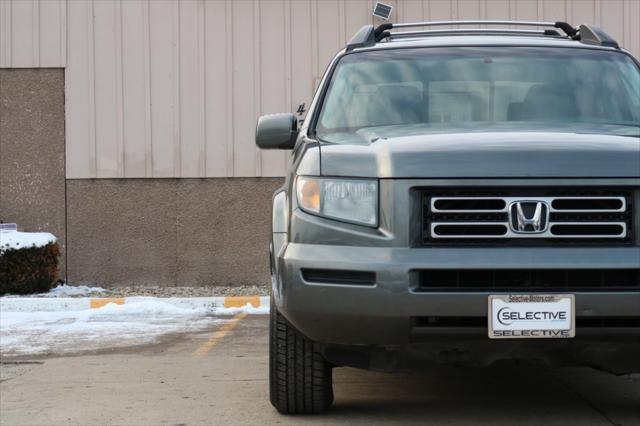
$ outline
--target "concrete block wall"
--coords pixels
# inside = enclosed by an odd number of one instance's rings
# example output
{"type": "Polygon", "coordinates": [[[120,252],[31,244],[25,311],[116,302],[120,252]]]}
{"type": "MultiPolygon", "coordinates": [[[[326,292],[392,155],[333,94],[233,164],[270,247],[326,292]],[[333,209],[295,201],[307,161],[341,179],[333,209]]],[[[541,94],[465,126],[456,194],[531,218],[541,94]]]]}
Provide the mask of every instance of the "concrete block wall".
{"type": "Polygon", "coordinates": [[[65,146],[64,69],[0,69],[0,219],[6,223],[17,222],[21,230],[50,232],[57,236],[61,251],[60,274],[65,277],[66,241],[65,210],[65,146]]]}

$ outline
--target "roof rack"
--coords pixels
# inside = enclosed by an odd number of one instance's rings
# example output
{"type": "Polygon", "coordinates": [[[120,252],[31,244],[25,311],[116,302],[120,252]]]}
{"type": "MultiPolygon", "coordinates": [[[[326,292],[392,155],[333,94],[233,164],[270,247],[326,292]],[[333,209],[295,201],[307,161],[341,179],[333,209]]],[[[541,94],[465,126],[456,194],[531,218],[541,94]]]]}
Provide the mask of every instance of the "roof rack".
{"type": "Polygon", "coordinates": [[[428,30],[396,32],[388,31],[394,29],[420,27],[482,25],[532,26],[539,27],[544,27],[560,29],[568,38],[590,44],[619,48],[618,43],[600,28],[585,24],[575,27],[566,22],[560,21],[555,22],[533,21],[483,20],[462,20],[460,21],[435,21],[404,23],[384,23],[374,28],[373,25],[364,26],[356,33],[347,45],[347,51],[360,47],[370,46],[384,39],[425,36],[474,34],[495,35],[527,35],[561,37],[557,31],[549,29],[543,30],[494,29],[488,28],[428,30]]]}
{"type": "Polygon", "coordinates": [[[390,33],[390,34],[387,38],[391,39],[416,37],[421,36],[431,36],[465,34],[469,35],[473,34],[488,35],[523,35],[546,36],[564,37],[554,30],[542,30],[538,31],[534,30],[498,29],[473,28],[471,29],[448,29],[436,30],[414,31],[410,31],[390,33]]]}
{"type": "Polygon", "coordinates": [[[583,43],[600,45],[614,48],[619,49],[619,45],[615,39],[614,39],[601,29],[591,25],[583,24],[578,27],[579,40],[583,42],[583,43]]]}

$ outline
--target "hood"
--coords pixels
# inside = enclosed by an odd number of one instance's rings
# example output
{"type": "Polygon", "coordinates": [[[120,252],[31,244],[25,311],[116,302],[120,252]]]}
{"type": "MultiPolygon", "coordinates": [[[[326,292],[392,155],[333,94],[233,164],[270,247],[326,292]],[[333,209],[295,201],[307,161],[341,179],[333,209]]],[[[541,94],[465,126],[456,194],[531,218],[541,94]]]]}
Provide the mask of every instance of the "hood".
{"type": "Polygon", "coordinates": [[[375,177],[382,178],[550,178],[601,177],[620,178],[640,177],[640,137],[605,134],[584,134],[569,132],[475,132],[411,135],[394,137],[390,136],[367,138],[365,143],[322,143],[321,148],[321,174],[328,176],[375,177]]]}

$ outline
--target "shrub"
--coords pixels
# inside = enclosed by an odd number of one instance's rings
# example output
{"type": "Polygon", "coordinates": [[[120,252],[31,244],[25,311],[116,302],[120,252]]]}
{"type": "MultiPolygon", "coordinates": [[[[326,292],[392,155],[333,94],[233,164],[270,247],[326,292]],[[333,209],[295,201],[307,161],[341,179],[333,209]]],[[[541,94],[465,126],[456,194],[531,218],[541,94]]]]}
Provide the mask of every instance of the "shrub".
{"type": "Polygon", "coordinates": [[[9,293],[14,294],[25,294],[45,292],[49,291],[58,278],[57,271],[59,251],[58,245],[54,242],[41,247],[34,247],[15,249],[9,249],[0,253],[0,295],[9,293]]]}

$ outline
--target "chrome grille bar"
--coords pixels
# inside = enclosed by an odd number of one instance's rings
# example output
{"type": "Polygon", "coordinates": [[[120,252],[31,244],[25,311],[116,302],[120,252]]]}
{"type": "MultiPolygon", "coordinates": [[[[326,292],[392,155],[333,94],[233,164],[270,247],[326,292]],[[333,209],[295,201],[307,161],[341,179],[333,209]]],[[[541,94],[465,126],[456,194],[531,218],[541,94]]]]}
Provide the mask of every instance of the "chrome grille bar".
{"type": "Polygon", "coordinates": [[[550,205],[550,213],[602,213],[625,212],[627,208],[625,197],[618,197],[586,196],[582,197],[576,196],[572,197],[568,196],[538,197],[532,197],[431,197],[431,211],[435,213],[506,213],[510,204],[517,201],[529,200],[542,201],[550,205]],[[475,201],[479,203],[483,201],[499,201],[504,203],[502,208],[494,209],[473,208],[461,209],[454,209],[438,208],[437,203],[444,201],[475,201]],[[596,203],[605,201],[618,202],[620,207],[612,208],[599,208],[567,209],[553,207],[555,202],[556,205],[558,201],[583,201],[596,203]]]}
{"type": "Polygon", "coordinates": [[[479,239],[495,239],[518,238],[556,239],[561,238],[591,238],[595,239],[612,238],[625,238],[627,233],[627,225],[623,222],[551,222],[549,227],[545,232],[539,233],[529,233],[525,234],[513,232],[510,228],[508,222],[433,222],[431,225],[431,234],[432,238],[442,239],[446,238],[479,239]],[[455,227],[474,227],[495,226],[504,228],[504,233],[499,235],[493,234],[475,234],[471,235],[449,234],[443,234],[439,232],[437,228],[442,226],[455,227]],[[619,231],[605,234],[572,234],[558,235],[553,232],[553,226],[584,227],[591,227],[596,230],[599,227],[618,227],[619,231]]]}
{"type": "Polygon", "coordinates": [[[438,195],[430,197],[428,205],[431,214],[428,226],[429,233],[432,239],[561,239],[628,239],[628,224],[625,219],[629,206],[626,197],[622,196],[493,196],[447,196],[438,195]],[[543,228],[540,232],[526,231],[513,224],[519,222],[515,215],[515,203],[545,203],[547,213],[543,228]]]}

